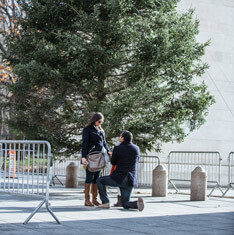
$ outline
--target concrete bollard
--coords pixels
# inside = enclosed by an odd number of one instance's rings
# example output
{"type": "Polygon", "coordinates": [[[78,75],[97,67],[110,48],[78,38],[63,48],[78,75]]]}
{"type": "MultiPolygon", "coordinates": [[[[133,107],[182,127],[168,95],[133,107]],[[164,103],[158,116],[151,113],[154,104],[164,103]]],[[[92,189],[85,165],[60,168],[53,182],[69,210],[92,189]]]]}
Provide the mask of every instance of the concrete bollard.
{"type": "Polygon", "coordinates": [[[167,177],[168,179],[167,169],[162,165],[158,165],[153,171],[152,189],[152,196],[155,197],[166,197],[167,195],[168,181],[167,177]]]}
{"type": "Polygon", "coordinates": [[[204,201],[206,200],[207,188],[207,174],[205,170],[202,167],[198,166],[192,171],[191,176],[191,191],[190,200],[193,201],[204,201]]]}
{"type": "Polygon", "coordinates": [[[78,186],[78,166],[76,166],[74,162],[72,162],[67,166],[66,171],[66,188],[77,188],[78,186]]]}

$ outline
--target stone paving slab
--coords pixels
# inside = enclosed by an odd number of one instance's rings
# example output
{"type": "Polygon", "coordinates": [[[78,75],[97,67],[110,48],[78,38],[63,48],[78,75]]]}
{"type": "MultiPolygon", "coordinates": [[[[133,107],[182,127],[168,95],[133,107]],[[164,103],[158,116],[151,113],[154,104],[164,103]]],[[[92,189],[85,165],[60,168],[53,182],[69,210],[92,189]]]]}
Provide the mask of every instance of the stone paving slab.
{"type": "MultiPolygon", "coordinates": [[[[234,235],[234,198],[225,198],[211,197],[204,202],[191,202],[189,195],[174,194],[170,193],[166,198],[158,197],[151,197],[150,189],[135,189],[132,195],[132,199],[136,200],[138,196],[143,196],[145,203],[145,207],[144,211],[140,212],[133,210],[126,210],[122,208],[100,209],[87,207],[83,206],[84,197],[83,188],[73,189],[68,189],[56,186],[52,187],[50,196],[51,208],[62,224],[58,225],[44,207],[36,214],[27,225],[22,225],[25,220],[33,210],[40,202],[40,200],[28,197],[10,194],[0,193],[0,235],[8,235],[12,234],[23,235],[31,234],[35,235],[42,234],[66,234],[103,234],[119,234],[123,235],[128,234],[137,234],[190,235],[202,234],[223,235],[234,235]]],[[[109,193],[111,204],[116,202],[116,189],[109,189],[109,193]]]]}

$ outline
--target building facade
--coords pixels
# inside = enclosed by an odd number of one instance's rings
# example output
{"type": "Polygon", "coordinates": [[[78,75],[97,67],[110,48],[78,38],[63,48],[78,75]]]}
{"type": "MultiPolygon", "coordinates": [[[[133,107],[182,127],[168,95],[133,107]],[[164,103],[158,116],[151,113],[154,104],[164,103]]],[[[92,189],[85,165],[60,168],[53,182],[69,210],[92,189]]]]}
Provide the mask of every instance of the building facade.
{"type": "Polygon", "coordinates": [[[234,0],[182,0],[179,4],[179,10],[184,11],[189,8],[195,8],[195,15],[200,21],[200,32],[197,38],[199,42],[204,42],[211,39],[211,45],[207,48],[204,60],[211,66],[202,77],[207,85],[210,92],[215,97],[216,103],[211,106],[209,112],[206,123],[198,130],[195,131],[188,136],[183,143],[168,143],[163,145],[162,152],[163,153],[157,154],[162,160],[162,162],[167,162],[167,157],[170,151],[219,151],[223,160],[223,164],[227,164],[227,159],[229,152],[234,151],[234,45],[233,41],[234,37],[234,0]]]}

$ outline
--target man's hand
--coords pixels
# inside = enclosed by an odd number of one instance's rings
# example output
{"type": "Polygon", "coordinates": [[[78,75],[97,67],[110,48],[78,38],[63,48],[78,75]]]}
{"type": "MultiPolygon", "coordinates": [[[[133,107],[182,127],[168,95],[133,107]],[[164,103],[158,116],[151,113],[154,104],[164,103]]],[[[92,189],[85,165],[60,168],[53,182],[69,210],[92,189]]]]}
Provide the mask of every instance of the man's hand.
{"type": "Polygon", "coordinates": [[[108,152],[108,154],[107,152],[108,156],[112,156],[112,152],[108,152]]]}

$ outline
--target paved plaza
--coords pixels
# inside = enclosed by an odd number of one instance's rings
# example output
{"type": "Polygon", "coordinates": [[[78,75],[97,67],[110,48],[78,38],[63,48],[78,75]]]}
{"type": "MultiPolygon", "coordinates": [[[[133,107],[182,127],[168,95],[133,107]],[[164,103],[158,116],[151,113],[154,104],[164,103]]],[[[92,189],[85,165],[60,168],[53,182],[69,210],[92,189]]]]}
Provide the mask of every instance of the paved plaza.
{"type": "MultiPolygon", "coordinates": [[[[234,197],[227,197],[223,198],[217,197],[212,197],[203,202],[190,202],[190,195],[182,194],[175,194],[171,191],[166,198],[151,197],[151,189],[135,189],[132,198],[135,199],[139,196],[143,197],[145,201],[145,210],[142,212],[131,210],[125,210],[121,208],[102,209],[85,207],[83,205],[84,198],[83,187],[81,186],[77,189],[67,189],[62,186],[52,187],[50,197],[51,207],[55,214],[62,223],[58,225],[44,207],[38,212],[26,226],[22,224],[32,211],[41,201],[27,197],[10,194],[0,193],[0,234],[14,234],[21,235],[31,234],[35,235],[40,234],[100,234],[104,235],[119,234],[123,235],[128,234],[136,234],[189,235],[191,234],[234,235],[234,197]]],[[[110,200],[112,204],[116,201],[116,189],[109,189],[110,200]]],[[[229,195],[233,196],[234,189],[229,195]]]]}

